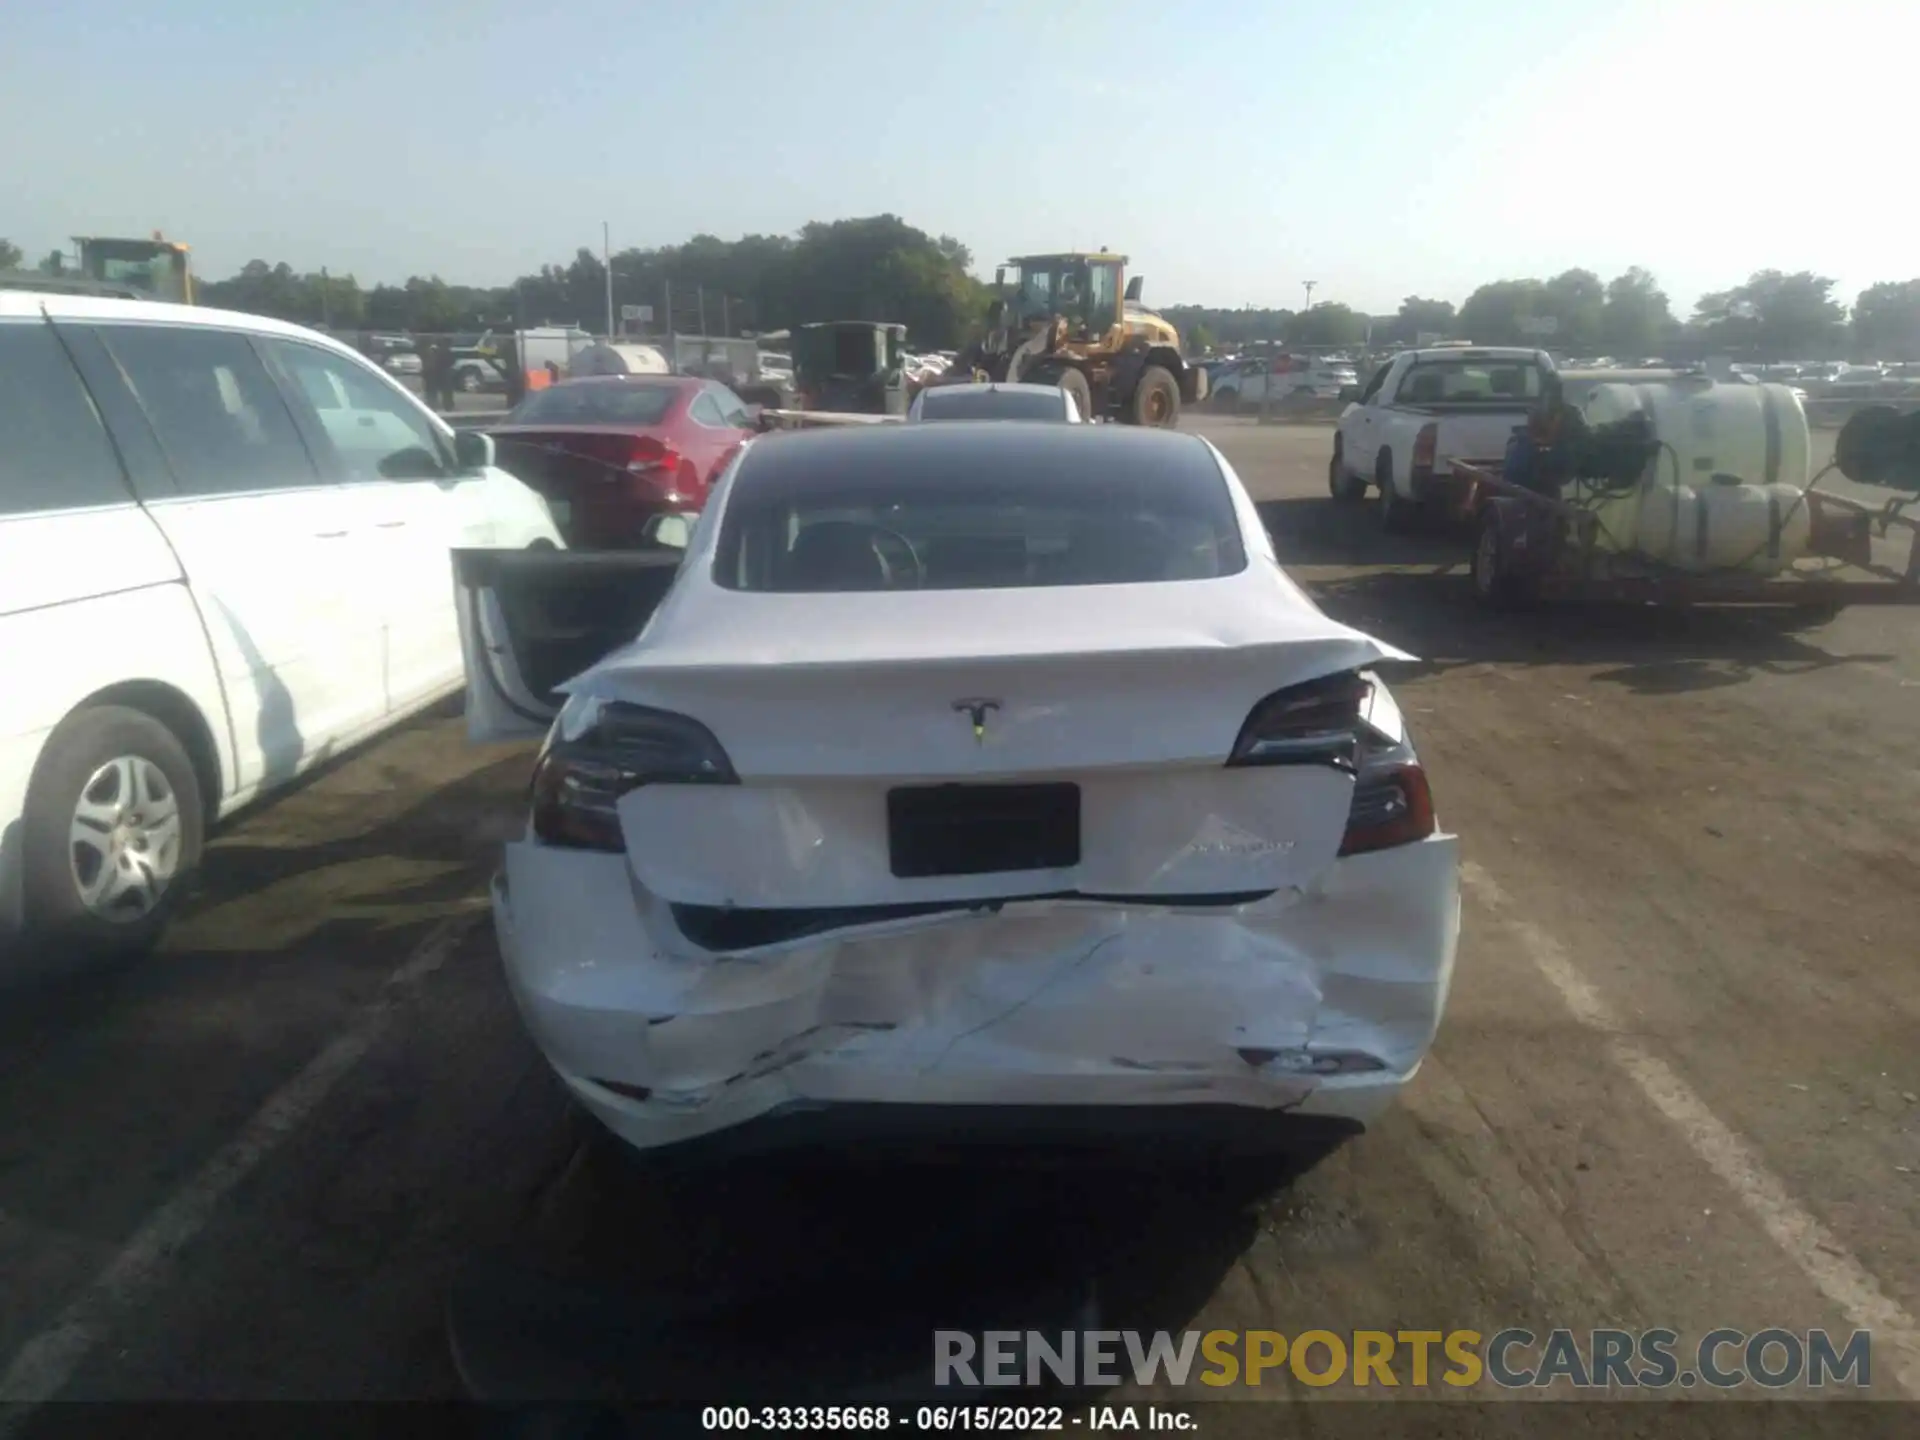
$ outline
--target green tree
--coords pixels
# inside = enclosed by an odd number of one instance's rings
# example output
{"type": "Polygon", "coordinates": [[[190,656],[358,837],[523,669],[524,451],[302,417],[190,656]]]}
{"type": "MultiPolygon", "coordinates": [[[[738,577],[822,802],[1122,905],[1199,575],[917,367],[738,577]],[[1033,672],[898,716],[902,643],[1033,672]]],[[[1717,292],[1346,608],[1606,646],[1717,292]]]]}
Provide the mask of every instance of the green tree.
{"type": "Polygon", "coordinates": [[[1305,347],[1344,347],[1358,345],[1365,337],[1368,325],[1367,317],[1338,302],[1324,302],[1292,317],[1287,329],[1286,338],[1289,344],[1305,347]]]}
{"type": "Polygon", "coordinates": [[[1759,360],[1818,358],[1834,353],[1844,336],[1845,309],[1831,298],[1834,280],[1808,272],[1785,273],[1775,269],[1755,272],[1746,283],[1704,296],[1697,302],[1694,325],[1708,348],[1759,360]]]}
{"type": "Polygon", "coordinates": [[[1884,282],[1869,287],[1858,294],[1852,315],[1853,330],[1859,348],[1866,355],[1877,359],[1920,360],[1920,278],[1901,282],[1884,282]]]}
{"type": "MultiPolygon", "coordinates": [[[[1456,323],[1456,311],[1452,302],[1408,296],[1403,299],[1388,337],[1408,345],[1417,343],[1422,335],[1451,335],[1456,323]]],[[[1376,339],[1381,338],[1376,330],[1376,339]]]]}
{"type": "Polygon", "coordinates": [[[1461,307],[1457,329],[1462,336],[1482,345],[1514,345],[1535,342],[1539,337],[1527,328],[1526,322],[1552,314],[1546,286],[1538,279],[1499,280],[1482,285],[1471,294],[1461,307]]]}
{"type": "Polygon", "coordinates": [[[19,268],[24,256],[19,246],[4,238],[0,238],[0,270],[10,270],[19,268]]]}
{"type": "Polygon", "coordinates": [[[56,248],[48,253],[40,262],[37,268],[42,273],[50,275],[62,275],[66,269],[66,259],[64,253],[56,248]]]}
{"type": "Polygon", "coordinates": [[[1617,359],[1630,361],[1649,356],[1664,348],[1675,323],[1668,298],[1649,271],[1636,265],[1608,283],[1601,319],[1601,348],[1617,359]]]}
{"type": "Polygon", "coordinates": [[[1195,354],[1209,353],[1216,343],[1213,333],[1204,320],[1195,323],[1181,332],[1186,351],[1195,354]]]}
{"type": "Polygon", "coordinates": [[[1554,348],[1577,354],[1590,354],[1601,346],[1606,290],[1598,275],[1587,269],[1571,269],[1544,283],[1545,315],[1553,317],[1555,328],[1550,341],[1554,348]]]}

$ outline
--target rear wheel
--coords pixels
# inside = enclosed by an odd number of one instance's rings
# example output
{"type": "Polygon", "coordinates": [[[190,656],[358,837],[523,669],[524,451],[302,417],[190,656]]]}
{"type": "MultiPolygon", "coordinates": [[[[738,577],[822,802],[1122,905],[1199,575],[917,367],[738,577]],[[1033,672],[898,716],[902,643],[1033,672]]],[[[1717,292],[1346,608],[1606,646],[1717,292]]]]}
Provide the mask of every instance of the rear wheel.
{"type": "Polygon", "coordinates": [[[158,941],[200,859],[206,817],[199,779],[179,738],[145,711],[105,704],[77,711],[55,729],[35,770],[22,816],[26,920],[33,940],[58,949],[62,959],[124,958],[144,953],[158,941]]]}
{"type": "Polygon", "coordinates": [[[482,383],[482,378],[478,370],[467,366],[458,372],[457,379],[458,388],[463,392],[471,394],[479,391],[482,383]]]}
{"type": "Polygon", "coordinates": [[[1231,410],[1237,407],[1239,400],[1239,391],[1231,386],[1212,393],[1212,399],[1217,408],[1224,410],[1231,410]]]}
{"type": "Polygon", "coordinates": [[[1382,528],[1390,533],[1405,533],[1416,528],[1419,516],[1419,508],[1416,503],[1400,495],[1394,483],[1391,454],[1383,449],[1377,459],[1374,482],[1379,492],[1379,517],[1382,528]]]}
{"type": "Polygon", "coordinates": [[[1129,406],[1130,418],[1137,425],[1159,428],[1173,428],[1178,426],[1180,403],[1178,383],[1170,372],[1161,366],[1149,365],[1141,373],[1129,406]]]}
{"type": "Polygon", "coordinates": [[[1342,504],[1353,504],[1364,498],[1367,487],[1366,479],[1351,474],[1346,467],[1341,439],[1336,437],[1334,451],[1329,464],[1329,489],[1334,502],[1342,504]]]}

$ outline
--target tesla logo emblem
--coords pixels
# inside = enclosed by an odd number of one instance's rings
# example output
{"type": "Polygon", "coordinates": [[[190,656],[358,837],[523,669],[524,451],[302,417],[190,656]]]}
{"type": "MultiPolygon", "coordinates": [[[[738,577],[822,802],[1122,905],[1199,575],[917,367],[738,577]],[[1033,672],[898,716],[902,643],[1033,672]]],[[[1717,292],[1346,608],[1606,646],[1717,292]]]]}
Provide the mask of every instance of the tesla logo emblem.
{"type": "Polygon", "coordinates": [[[984,743],[987,713],[1001,709],[998,701],[991,699],[962,699],[954,701],[952,707],[956,713],[965,713],[970,718],[976,744],[984,743]]]}

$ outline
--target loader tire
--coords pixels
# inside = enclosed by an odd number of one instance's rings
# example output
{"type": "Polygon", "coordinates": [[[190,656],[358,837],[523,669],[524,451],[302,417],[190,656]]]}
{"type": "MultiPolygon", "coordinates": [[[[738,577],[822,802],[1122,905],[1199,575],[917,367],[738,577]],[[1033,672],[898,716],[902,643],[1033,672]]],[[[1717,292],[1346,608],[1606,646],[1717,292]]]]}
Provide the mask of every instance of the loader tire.
{"type": "Polygon", "coordinates": [[[1156,428],[1174,428],[1178,426],[1180,410],[1180,391],[1174,376],[1162,366],[1150,365],[1144,368],[1126,408],[1126,418],[1133,424],[1156,428]]]}

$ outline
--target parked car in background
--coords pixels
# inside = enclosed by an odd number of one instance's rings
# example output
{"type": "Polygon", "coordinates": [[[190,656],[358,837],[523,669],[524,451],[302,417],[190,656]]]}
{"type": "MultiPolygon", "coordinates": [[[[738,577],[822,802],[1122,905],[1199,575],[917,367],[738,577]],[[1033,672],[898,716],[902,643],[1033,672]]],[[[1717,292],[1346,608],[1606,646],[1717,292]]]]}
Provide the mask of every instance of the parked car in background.
{"type": "Polygon", "coordinates": [[[1018,383],[966,383],[929,386],[917,394],[906,417],[909,422],[971,420],[1003,420],[1084,423],[1085,419],[1072,395],[1060,386],[1018,383]]]}
{"type": "Polygon", "coordinates": [[[1234,372],[1217,377],[1210,392],[1215,400],[1223,404],[1265,404],[1270,396],[1276,400],[1298,395],[1321,399],[1338,399],[1342,392],[1359,384],[1357,370],[1349,363],[1327,360],[1307,360],[1282,357],[1272,361],[1261,357],[1242,362],[1234,372]]]}
{"type": "Polygon", "coordinates": [[[1370,484],[1378,491],[1382,524],[1389,529],[1405,528],[1420,514],[1435,490],[1450,481],[1449,459],[1499,459],[1514,428],[1524,423],[1553,368],[1545,352],[1521,348],[1445,346],[1404,352],[1376,372],[1361,395],[1340,417],[1330,464],[1330,488],[1336,501],[1351,502],[1364,498],[1370,484]]]}
{"type": "Polygon", "coordinates": [[[534,768],[525,836],[509,844],[491,897],[509,985],[533,1040],[580,1105],[631,1146],[650,1151],[760,1122],[768,1143],[802,1143],[812,1120],[955,1144],[1041,1124],[1086,1143],[1110,1143],[1119,1124],[1176,1141],[1320,1153],[1374,1121],[1413,1074],[1432,1042],[1448,993],[1459,919],[1457,840],[1443,833],[1404,717],[1373,667],[1410,657],[1323,614],[1280,569],[1257,509],[1219,450],[1192,434],[1127,426],[911,424],[818,430],[751,441],[716,491],[677,568],[645,553],[608,557],[586,577],[563,556],[456,556],[476,740],[548,737],[534,768]],[[553,598],[591,587],[597,638],[540,624],[553,598]]]}
{"type": "Polygon", "coordinates": [[[0,292],[0,646],[12,678],[0,686],[0,951],[25,935],[51,958],[140,952],[159,936],[217,818],[460,688],[459,632],[445,570],[452,550],[561,543],[541,499],[492,463],[493,443],[481,434],[456,434],[368,359],[320,334],[260,317],[170,304],[0,292]]]}
{"type": "Polygon", "coordinates": [[[698,377],[657,375],[616,375],[573,378],[531,393],[489,433],[499,447],[500,462],[545,497],[569,545],[590,548],[624,548],[647,543],[650,521],[662,514],[696,514],[705,503],[709,488],[742,443],[758,431],[752,411],[733,391],[718,382],[698,377]]]}

